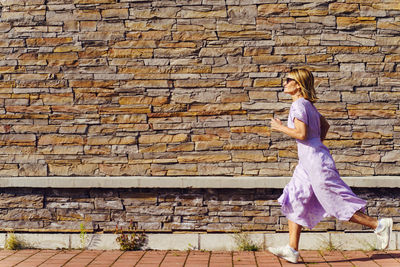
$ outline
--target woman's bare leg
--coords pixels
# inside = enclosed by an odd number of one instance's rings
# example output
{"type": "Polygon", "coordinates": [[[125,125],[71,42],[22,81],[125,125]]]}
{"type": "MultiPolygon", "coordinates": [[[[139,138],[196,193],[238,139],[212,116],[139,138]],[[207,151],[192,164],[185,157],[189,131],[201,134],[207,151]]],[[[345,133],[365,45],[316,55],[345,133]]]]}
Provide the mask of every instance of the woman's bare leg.
{"type": "Polygon", "coordinates": [[[289,246],[298,251],[298,248],[300,236],[302,228],[302,226],[292,221],[288,220],[289,230],[289,246]]]}
{"type": "Polygon", "coordinates": [[[373,229],[376,229],[378,225],[378,220],[367,215],[361,212],[357,211],[350,219],[350,221],[356,223],[369,227],[373,229]]]}

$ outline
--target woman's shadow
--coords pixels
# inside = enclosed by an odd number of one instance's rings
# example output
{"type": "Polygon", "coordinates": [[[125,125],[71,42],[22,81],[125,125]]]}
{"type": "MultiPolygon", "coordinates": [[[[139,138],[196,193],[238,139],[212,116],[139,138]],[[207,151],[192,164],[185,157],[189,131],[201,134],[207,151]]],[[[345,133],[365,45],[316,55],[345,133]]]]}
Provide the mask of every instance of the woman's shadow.
{"type": "Polygon", "coordinates": [[[369,255],[371,256],[366,255],[365,257],[352,257],[348,255],[347,254],[347,258],[342,259],[338,260],[315,261],[303,261],[304,264],[308,264],[327,263],[336,263],[354,261],[361,262],[365,262],[373,260],[393,259],[399,262],[399,267],[400,265],[400,253],[387,253],[383,252],[379,253],[380,252],[369,255]]]}

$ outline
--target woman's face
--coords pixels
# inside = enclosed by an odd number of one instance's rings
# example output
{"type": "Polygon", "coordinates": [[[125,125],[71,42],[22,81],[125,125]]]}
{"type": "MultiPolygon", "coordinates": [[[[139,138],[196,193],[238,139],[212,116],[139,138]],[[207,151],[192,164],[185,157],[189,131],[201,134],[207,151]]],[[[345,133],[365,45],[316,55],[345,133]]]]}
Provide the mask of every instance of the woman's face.
{"type": "Polygon", "coordinates": [[[283,84],[284,88],[284,92],[291,95],[294,95],[299,92],[299,87],[297,83],[292,77],[291,75],[288,75],[287,78],[286,77],[283,84]]]}

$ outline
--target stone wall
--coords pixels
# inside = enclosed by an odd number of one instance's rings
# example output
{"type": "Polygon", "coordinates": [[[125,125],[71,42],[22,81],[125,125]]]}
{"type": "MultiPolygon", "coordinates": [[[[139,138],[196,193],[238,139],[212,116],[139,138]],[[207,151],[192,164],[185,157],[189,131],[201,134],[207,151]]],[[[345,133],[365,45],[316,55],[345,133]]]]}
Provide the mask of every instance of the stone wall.
{"type": "MultiPolygon", "coordinates": [[[[0,193],[0,231],[11,229],[17,232],[25,231],[36,232],[80,232],[81,223],[87,231],[104,232],[114,232],[117,225],[121,228],[126,230],[131,220],[139,229],[148,232],[164,232],[168,233],[185,231],[204,232],[267,231],[275,232],[287,231],[287,219],[281,214],[279,204],[276,199],[281,195],[282,189],[113,189],[61,189],[1,188],[0,193]]],[[[373,217],[391,217],[394,221],[394,230],[400,230],[400,189],[355,188],[354,192],[362,198],[368,201],[366,212],[373,217]]],[[[327,218],[318,224],[312,231],[320,231],[369,230],[353,223],[337,221],[333,218],[327,218]]]]}
{"type": "Polygon", "coordinates": [[[400,69],[400,5],[398,1],[376,0],[347,0],[337,1],[315,0],[191,0],[150,1],[144,0],[2,0],[0,27],[0,176],[16,176],[195,175],[238,175],[289,176],[296,162],[295,143],[278,133],[270,131],[268,120],[273,117],[286,118],[291,101],[282,91],[282,77],[292,67],[306,66],[315,73],[320,99],[317,106],[332,125],[326,144],[331,149],[342,175],[400,175],[399,131],[400,69]]]}

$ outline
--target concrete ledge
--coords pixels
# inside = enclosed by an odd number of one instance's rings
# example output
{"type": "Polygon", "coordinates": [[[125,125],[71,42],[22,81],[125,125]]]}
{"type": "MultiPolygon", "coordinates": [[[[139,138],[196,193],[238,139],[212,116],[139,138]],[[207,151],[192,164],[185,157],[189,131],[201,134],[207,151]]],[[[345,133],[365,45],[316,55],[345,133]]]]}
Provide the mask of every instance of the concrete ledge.
{"type": "MultiPolygon", "coordinates": [[[[238,246],[235,240],[235,234],[203,234],[184,233],[180,234],[147,234],[148,244],[142,249],[165,250],[188,250],[231,251],[238,250],[238,246]]],[[[83,245],[85,249],[102,250],[119,250],[119,245],[116,241],[117,234],[88,234],[83,241],[79,234],[48,234],[26,233],[15,233],[16,238],[28,248],[43,249],[82,249],[83,245]]],[[[301,237],[299,246],[301,250],[326,250],[330,249],[347,250],[376,250],[376,235],[371,232],[347,233],[319,233],[303,233],[301,237]]],[[[270,246],[279,246],[288,244],[288,233],[247,233],[247,238],[263,250],[270,246]]],[[[388,250],[396,250],[400,249],[400,232],[393,232],[392,238],[388,250]]],[[[6,233],[0,235],[0,248],[4,248],[7,237],[6,233]]]]}
{"type": "MultiPolygon", "coordinates": [[[[237,177],[215,176],[192,176],[170,177],[163,177],[126,176],[122,177],[0,177],[0,188],[20,187],[37,188],[240,188],[244,189],[259,188],[283,188],[289,181],[291,177],[257,177],[251,176],[247,177],[243,176],[237,177]]],[[[343,179],[350,187],[381,188],[400,188],[400,176],[365,176],[363,177],[343,177],[343,179]]]]}

